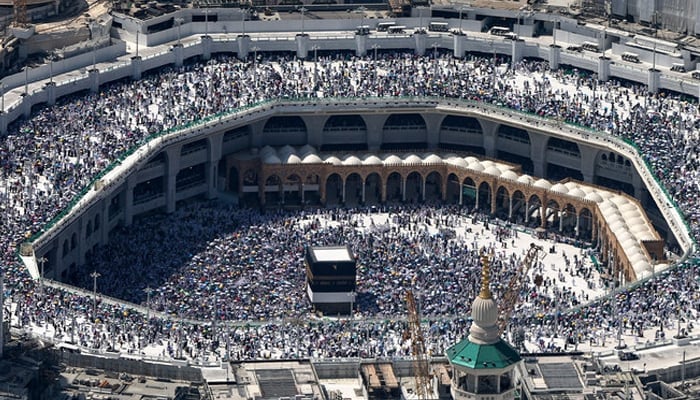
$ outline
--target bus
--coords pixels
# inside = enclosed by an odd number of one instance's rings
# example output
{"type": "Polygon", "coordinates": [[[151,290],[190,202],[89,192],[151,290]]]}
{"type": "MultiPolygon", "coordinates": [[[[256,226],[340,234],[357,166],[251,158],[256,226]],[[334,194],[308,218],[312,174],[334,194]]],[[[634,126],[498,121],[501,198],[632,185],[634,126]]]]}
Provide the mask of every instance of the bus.
{"type": "Polygon", "coordinates": [[[406,26],[398,25],[393,25],[388,28],[388,33],[391,34],[400,34],[405,33],[406,26]]]}
{"type": "Polygon", "coordinates": [[[639,57],[637,54],[629,52],[623,52],[621,56],[622,60],[635,63],[639,63],[640,62],[639,57]]]}
{"type": "Polygon", "coordinates": [[[490,35],[501,36],[505,36],[510,33],[512,33],[510,29],[506,27],[499,27],[495,26],[497,27],[492,27],[489,31],[490,35]]]}
{"type": "Polygon", "coordinates": [[[583,48],[582,49],[593,52],[599,52],[598,44],[593,42],[583,42],[581,46],[583,48]]]}
{"type": "Polygon", "coordinates": [[[368,35],[370,32],[370,27],[366,25],[362,25],[364,26],[358,26],[356,29],[356,34],[359,35],[368,35]]]}
{"type": "Polygon", "coordinates": [[[397,24],[395,23],[397,22],[381,22],[377,24],[377,31],[382,32],[387,32],[389,29],[391,27],[397,24]]]}
{"type": "Polygon", "coordinates": [[[429,31],[438,32],[447,32],[449,27],[447,22],[430,22],[429,27],[429,31]]]}

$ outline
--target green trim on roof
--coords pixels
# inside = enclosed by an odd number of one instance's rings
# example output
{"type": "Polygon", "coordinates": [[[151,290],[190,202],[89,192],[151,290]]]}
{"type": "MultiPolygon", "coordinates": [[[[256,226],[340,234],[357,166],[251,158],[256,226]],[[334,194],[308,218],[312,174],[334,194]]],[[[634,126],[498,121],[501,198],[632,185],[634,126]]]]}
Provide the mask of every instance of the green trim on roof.
{"type": "Polygon", "coordinates": [[[469,339],[465,339],[446,350],[446,354],[451,364],[473,369],[499,369],[507,367],[518,362],[522,359],[517,351],[502,339],[493,344],[483,345],[470,342],[469,339]]]}

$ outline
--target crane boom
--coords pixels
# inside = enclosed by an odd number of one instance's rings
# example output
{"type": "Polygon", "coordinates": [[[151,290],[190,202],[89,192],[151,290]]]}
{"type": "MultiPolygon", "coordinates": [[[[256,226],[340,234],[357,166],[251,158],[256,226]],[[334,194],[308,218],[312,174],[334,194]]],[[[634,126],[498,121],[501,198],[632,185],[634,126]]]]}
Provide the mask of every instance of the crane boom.
{"type": "Polygon", "coordinates": [[[426,399],[431,398],[432,386],[430,378],[429,362],[426,353],[425,342],[420,325],[420,317],[412,290],[408,290],[406,294],[406,300],[408,311],[408,326],[411,342],[414,370],[416,382],[416,392],[418,399],[426,399]]]}
{"type": "Polygon", "coordinates": [[[512,277],[509,282],[500,304],[501,308],[498,323],[499,330],[502,335],[505,330],[518,300],[520,291],[526,279],[525,278],[537,258],[539,251],[542,251],[542,247],[532,243],[525,256],[525,258],[519,266],[517,271],[512,277]]]}

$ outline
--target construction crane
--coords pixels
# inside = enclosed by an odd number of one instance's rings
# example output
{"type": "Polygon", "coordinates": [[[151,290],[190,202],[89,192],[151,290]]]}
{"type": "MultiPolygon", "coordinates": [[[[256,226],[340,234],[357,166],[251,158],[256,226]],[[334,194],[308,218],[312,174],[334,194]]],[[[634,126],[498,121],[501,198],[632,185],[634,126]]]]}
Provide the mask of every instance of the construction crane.
{"type": "Polygon", "coordinates": [[[417,398],[423,400],[432,398],[432,384],[429,367],[429,361],[426,353],[425,342],[420,325],[420,316],[412,290],[408,290],[406,294],[406,300],[408,311],[408,331],[406,336],[410,337],[412,350],[416,387],[416,392],[417,398]]]}
{"type": "MultiPolygon", "coordinates": [[[[519,297],[519,294],[524,282],[526,281],[527,274],[538,258],[538,254],[542,249],[542,247],[531,243],[530,247],[527,251],[525,258],[520,264],[516,273],[512,276],[500,301],[500,310],[498,324],[500,334],[504,333],[519,297]]],[[[542,257],[546,254],[542,251],[542,257]]]]}

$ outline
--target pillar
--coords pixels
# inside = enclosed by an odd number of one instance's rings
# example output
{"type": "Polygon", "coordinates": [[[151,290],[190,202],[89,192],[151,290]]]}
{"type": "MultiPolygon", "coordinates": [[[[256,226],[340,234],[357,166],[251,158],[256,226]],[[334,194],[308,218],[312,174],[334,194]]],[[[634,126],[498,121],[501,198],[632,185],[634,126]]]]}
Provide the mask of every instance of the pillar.
{"type": "Polygon", "coordinates": [[[423,177],[421,180],[421,193],[422,191],[421,198],[424,203],[426,199],[426,177],[423,177]]]}
{"type": "Polygon", "coordinates": [[[88,70],[88,74],[90,82],[90,92],[95,93],[99,92],[99,70],[95,68],[88,70]]]}
{"type": "Polygon", "coordinates": [[[213,41],[211,37],[211,36],[206,35],[201,37],[202,51],[202,59],[206,61],[210,59],[211,57],[211,52],[213,41]]]}
{"type": "Polygon", "coordinates": [[[509,198],[509,207],[508,220],[510,221],[512,220],[513,204],[513,198],[512,194],[509,198]]]}
{"type": "Polygon", "coordinates": [[[109,229],[110,231],[109,222],[109,216],[110,196],[105,196],[102,201],[101,220],[100,241],[100,245],[106,245],[109,240],[109,229]]]}
{"type": "Polygon", "coordinates": [[[362,204],[364,204],[366,200],[366,182],[365,180],[361,180],[362,188],[361,196],[361,200],[362,204]]]}
{"type": "Polygon", "coordinates": [[[575,235],[577,238],[580,236],[580,225],[581,213],[577,210],[576,216],[575,235]]]}
{"type": "Polygon", "coordinates": [[[133,191],[136,184],[136,177],[132,174],[127,178],[126,185],[125,199],[124,208],[124,224],[126,227],[130,226],[133,222],[133,191]]]}
{"type": "Polygon", "coordinates": [[[598,80],[602,82],[607,82],[610,77],[610,71],[611,59],[604,56],[600,56],[598,63],[598,80]]]}
{"type": "Polygon", "coordinates": [[[423,56],[425,54],[427,38],[427,34],[424,30],[420,32],[413,35],[415,39],[415,54],[419,56],[423,56]]]}
{"type": "Polygon", "coordinates": [[[405,202],[406,200],[406,177],[402,176],[401,177],[401,189],[402,201],[405,202]]]}
{"type": "Polygon", "coordinates": [[[167,156],[167,164],[165,174],[165,183],[166,213],[171,213],[175,211],[176,207],[176,179],[179,171],[181,146],[174,146],[166,150],[167,156]]]}
{"type": "Polygon", "coordinates": [[[309,34],[297,34],[295,37],[296,46],[297,52],[296,50],[296,55],[298,59],[306,59],[308,55],[310,40],[309,34]]]}
{"type": "Polygon", "coordinates": [[[132,72],[131,76],[132,80],[140,80],[142,75],[142,60],[141,56],[135,56],[131,58],[131,66],[132,72]]]}
{"type": "Polygon", "coordinates": [[[208,137],[208,141],[206,171],[207,192],[206,197],[208,199],[214,199],[218,197],[217,179],[218,177],[218,165],[221,158],[221,150],[223,138],[223,134],[219,134],[208,137]]]}
{"type": "Polygon", "coordinates": [[[523,56],[523,50],[526,42],[522,39],[518,39],[516,40],[511,40],[512,44],[512,50],[511,54],[512,58],[512,69],[515,69],[515,65],[522,60],[523,56]]]}
{"type": "Polygon", "coordinates": [[[427,136],[427,143],[428,149],[437,149],[439,146],[441,123],[445,115],[433,113],[423,113],[421,115],[426,124],[427,136]]]}
{"type": "Polygon", "coordinates": [[[5,111],[0,111],[0,134],[4,135],[7,134],[7,128],[8,124],[7,119],[8,121],[7,113],[3,112],[5,111]]]}
{"type": "Polygon", "coordinates": [[[344,204],[346,200],[346,183],[347,177],[344,179],[342,179],[342,191],[341,195],[342,195],[341,203],[344,204]]]}
{"type": "Polygon", "coordinates": [[[174,63],[176,67],[180,67],[183,65],[184,59],[184,55],[183,46],[182,43],[174,45],[171,49],[172,54],[173,52],[174,58],[174,63]]]}
{"type": "Polygon", "coordinates": [[[24,91],[21,95],[22,100],[22,104],[23,116],[25,119],[29,119],[31,115],[31,101],[27,98],[29,97],[24,91]]]}
{"type": "Polygon", "coordinates": [[[540,227],[545,228],[546,228],[546,222],[547,218],[546,211],[546,207],[545,202],[546,204],[546,199],[541,201],[540,210],[540,216],[541,222],[540,227]]]}
{"type": "Polygon", "coordinates": [[[51,106],[55,105],[56,99],[56,86],[55,82],[48,82],[44,88],[47,92],[47,103],[50,107],[51,106]]]}
{"type": "Polygon", "coordinates": [[[466,42],[467,36],[463,34],[453,34],[453,57],[458,58],[464,58],[466,51],[466,42]]]}
{"type": "Polygon", "coordinates": [[[648,72],[648,92],[652,94],[656,94],[657,93],[659,89],[660,77],[661,73],[660,70],[656,69],[649,69],[648,72]]]}
{"type": "Polygon", "coordinates": [[[361,57],[365,56],[367,53],[367,35],[361,33],[357,33],[355,34],[356,56],[361,57]]]}
{"type": "Polygon", "coordinates": [[[558,211],[559,217],[559,232],[562,232],[563,230],[563,211],[561,210],[558,211]]]}
{"type": "Polygon", "coordinates": [[[553,71],[557,71],[559,68],[560,61],[561,55],[561,47],[557,45],[550,45],[549,48],[549,61],[550,69],[553,71]]]}
{"type": "Polygon", "coordinates": [[[237,55],[238,59],[243,60],[247,58],[251,48],[250,44],[251,40],[248,35],[239,35],[236,40],[238,47],[237,55]]]}

